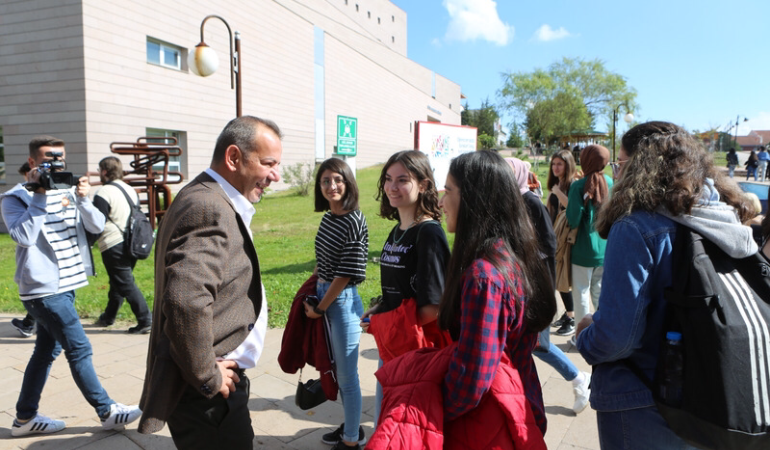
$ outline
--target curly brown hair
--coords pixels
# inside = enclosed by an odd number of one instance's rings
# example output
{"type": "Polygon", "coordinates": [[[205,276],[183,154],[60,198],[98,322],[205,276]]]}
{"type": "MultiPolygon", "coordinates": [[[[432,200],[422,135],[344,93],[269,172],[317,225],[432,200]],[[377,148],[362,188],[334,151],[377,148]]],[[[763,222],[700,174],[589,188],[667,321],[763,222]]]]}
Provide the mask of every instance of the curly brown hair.
{"type": "Polygon", "coordinates": [[[629,157],[620,178],[614,186],[610,200],[601,208],[596,223],[596,228],[602,238],[607,238],[611,226],[622,217],[636,210],[653,211],[661,205],[673,215],[689,214],[701,196],[706,177],[712,179],[722,201],[735,208],[739,219],[743,222],[750,218],[752,208],[746,201],[738,185],[716,168],[711,157],[697,140],[681,127],[667,122],[654,121],[638,125],[629,130],[622,138],[622,149],[629,157]]]}
{"type": "Polygon", "coordinates": [[[424,215],[436,220],[440,220],[441,214],[437,189],[428,157],[425,153],[415,150],[403,150],[392,155],[383,167],[378,183],[378,191],[376,199],[380,202],[380,216],[390,220],[400,220],[398,209],[393,207],[384,191],[384,187],[388,170],[394,163],[401,163],[408,172],[416,179],[418,184],[425,181],[427,185],[424,191],[419,194],[416,206],[415,218],[424,215]]]}

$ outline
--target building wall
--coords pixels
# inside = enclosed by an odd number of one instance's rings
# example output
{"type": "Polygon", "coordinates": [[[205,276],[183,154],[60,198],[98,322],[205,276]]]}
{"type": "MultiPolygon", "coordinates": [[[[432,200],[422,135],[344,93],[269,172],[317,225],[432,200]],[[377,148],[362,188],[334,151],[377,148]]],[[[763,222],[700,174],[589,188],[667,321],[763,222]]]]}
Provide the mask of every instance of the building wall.
{"type": "MultiPolygon", "coordinates": [[[[0,7],[3,25],[0,29],[0,76],[7,82],[0,86],[0,124],[3,128],[9,169],[26,160],[26,144],[33,135],[43,133],[60,136],[67,142],[68,162],[76,174],[95,169],[99,160],[110,153],[109,144],[115,141],[133,141],[151,128],[185,132],[187,151],[182,164],[188,180],[208,167],[215,140],[224,125],[235,116],[235,92],[230,89],[228,33],[223,23],[213,18],[206,23],[204,41],[219,54],[220,70],[206,78],[193,75],[186,67],[186,53],[200,41],[200,22],[209,14],[221,15],[242,38],[243,113],[274,119],[284,132],[283,166],[315,160],[316,139],[321,139],[326,158],[335,150],[337,114],[359,118],[358,168],[385,161],[393,151],[413,147],[412,122],[432,116],[446,123],[460,124],[460,86],[406,58],[406,14],[386,0],[359,1],[359,19],[342,0],[234,0],[214,3],[203,0],[133,0],[129,2],[114,0],[6,0],[0,7]],[[315,26],[324,31],[324,63],[323,130],[316,133],[314,60],[315,26]],[[181,71],[147,63],[147,37],[183,48],[181,71]],[[395,17],[395,26],[377,33],[376,17],[370,25],[366,8],[395,17]],[[386,45],[380,33],[403,33],[403,48],[386,45]]],[[[15,170],[9,173],[8,186],[16,182],[15,170]]]]}

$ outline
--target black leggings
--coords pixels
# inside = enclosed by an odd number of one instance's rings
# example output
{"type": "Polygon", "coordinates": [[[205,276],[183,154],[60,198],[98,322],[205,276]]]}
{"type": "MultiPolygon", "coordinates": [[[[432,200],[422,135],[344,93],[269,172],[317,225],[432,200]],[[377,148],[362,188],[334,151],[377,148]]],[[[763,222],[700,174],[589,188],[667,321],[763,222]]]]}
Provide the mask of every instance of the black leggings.
{"type": "Polygon", "coordinates": [[[569,292],[559,292],[561,296],[564,305],[567,312],[573,312],[574,308],[573,299],[571,291],[569,292]]]}

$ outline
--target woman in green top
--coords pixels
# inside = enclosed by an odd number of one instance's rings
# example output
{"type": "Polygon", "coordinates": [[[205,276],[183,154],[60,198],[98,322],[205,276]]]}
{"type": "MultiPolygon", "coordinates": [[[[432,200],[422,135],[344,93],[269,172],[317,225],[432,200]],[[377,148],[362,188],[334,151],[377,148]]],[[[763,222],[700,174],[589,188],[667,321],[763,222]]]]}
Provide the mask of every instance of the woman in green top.
{"type": "Polygon", "coordinates": [[[609,161],[609,152],[605,147],[598,145],[589,145],[583,149],[580,155],[581,166],[585,177],[572,183],[569,190],[566,217],[570,227],[578,230],[576,239],[571,252],[572,274],[572,286],[575,303],[575,322],[578,323],[590,310],[589,303],[593,303],[594,309],[598,307],[606,241],[600,237],[594,226],[595,216],[602,203],[607,200],[613,183],[611,178],[602,172],[609,161]]]}

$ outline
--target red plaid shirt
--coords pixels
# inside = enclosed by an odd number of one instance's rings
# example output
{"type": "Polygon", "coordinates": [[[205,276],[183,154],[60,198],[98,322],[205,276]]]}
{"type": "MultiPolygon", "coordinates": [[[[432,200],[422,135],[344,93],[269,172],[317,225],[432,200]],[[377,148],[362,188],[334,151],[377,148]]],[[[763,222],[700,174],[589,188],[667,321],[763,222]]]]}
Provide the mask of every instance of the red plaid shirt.
{"type": "MultiPolygon", "coordinates": [[[[531,405],[539,428],[545,433],[546,421],[541,388],[532,355],[537,339],[537,334],[525,330],[523,309],[527,306],[521,279],[523,275],[518,265],[507,267],[508,275],[514,285],[509,285],[502,274],[488,260],[478,259],[464,272],[462,284],[460,330],[457,349],[445,379],[444,393],[445,419],[453,419],[475,408],[490,387],[504,351],[508,354],[514,367],[519,370],[524,386],[524,392],[531,405]],[[520,306],[518,315],[514,302],[518,302],[520,306]]],[[[501,252],[505,252],[501,242],[496,248],[501,252]]]]}

